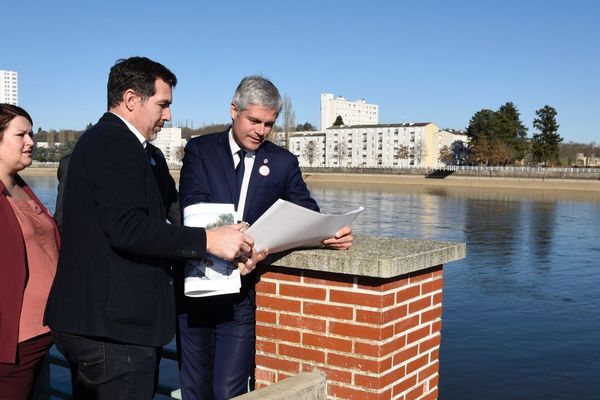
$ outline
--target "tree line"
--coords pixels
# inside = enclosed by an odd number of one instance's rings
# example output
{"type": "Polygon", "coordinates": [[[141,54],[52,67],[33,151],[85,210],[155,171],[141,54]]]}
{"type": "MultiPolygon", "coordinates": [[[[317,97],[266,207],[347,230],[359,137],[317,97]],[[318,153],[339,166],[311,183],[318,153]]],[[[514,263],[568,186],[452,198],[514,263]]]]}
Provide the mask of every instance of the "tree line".
{"type": "Polygon", "coordinates": [[[535,112],[536,116],[533,121],[534,132],[531,138],[528,138],[528,130],[522,122],[517,107],[511,102],[506,102],[498,110],[482,109],[473,115],[466,130],[469,140],[467,145],[455,142],[449,147],[445,146],[440,151],[440,160],[447,164],[463,164],[492,166],[503,165],[523,165],[528,164],[549,166],[561,164],[561,144],[563,139],[558,132],[557,112],[552,106],[546,105],[535,112]]]}

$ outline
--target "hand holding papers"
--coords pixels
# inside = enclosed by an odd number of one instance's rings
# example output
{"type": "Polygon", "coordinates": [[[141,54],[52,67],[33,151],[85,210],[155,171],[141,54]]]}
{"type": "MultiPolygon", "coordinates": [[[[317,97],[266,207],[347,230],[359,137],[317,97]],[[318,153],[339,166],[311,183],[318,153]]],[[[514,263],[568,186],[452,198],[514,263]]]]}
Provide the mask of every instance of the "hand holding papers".
{"type": "MultiPolygon", "coordinates": [[[[184,284],[184,293],[191,297],[200,297],[239,292],[241,285],[239,270],[229,261],[224,260],[210,254],[208,259],[197,261],[186,261],[184,268],[185,277],[184,284]]],[[[235,213],[233,204],[202,203],[189,206],[184,209],[184,225],[210,229],[235,223],[235,213]]]]}
{"type": "Polygon", "coordinates": [[[289,249],[301,247],[318,247],[324,239],[334,236],[339,229],[345,226],[350,226],[363,209],[362,206],[349,213],[339,215],[323,214],[310,210],[279,198],[246,232],[254,239],[256,250],[260,252],[265,248],[269,249],[271,254],[289,249]]]}

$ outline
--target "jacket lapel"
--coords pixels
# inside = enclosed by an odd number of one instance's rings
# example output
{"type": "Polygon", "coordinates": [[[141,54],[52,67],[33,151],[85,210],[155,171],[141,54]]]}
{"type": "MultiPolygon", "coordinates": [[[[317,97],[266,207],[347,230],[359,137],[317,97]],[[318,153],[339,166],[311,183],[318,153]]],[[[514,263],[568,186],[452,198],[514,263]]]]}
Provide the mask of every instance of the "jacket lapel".
{"type": "Polygon", "coordinates": [[[262,166],[269,166],[269,161],[268,152],[263,148],[266,146],[261,146],[256,152],[247,192],[246,196],[246,200],[244,210],[244,221],[246,218],[250,209],[252,209],[252,205],[257,191],[263,183],[265,181],[265,177],[261,175],[259,171],[262,166]]]}
{"type": "Polygon", "coordinates": [[[217,158],[221,165],[221,169],[223,172],[229,189],[231,202],[233,202],[237,191],[236,184],[235,170],[233,167],[233,159],[229,143],[229,130],[221,133],[217,141],[217,158]]]}

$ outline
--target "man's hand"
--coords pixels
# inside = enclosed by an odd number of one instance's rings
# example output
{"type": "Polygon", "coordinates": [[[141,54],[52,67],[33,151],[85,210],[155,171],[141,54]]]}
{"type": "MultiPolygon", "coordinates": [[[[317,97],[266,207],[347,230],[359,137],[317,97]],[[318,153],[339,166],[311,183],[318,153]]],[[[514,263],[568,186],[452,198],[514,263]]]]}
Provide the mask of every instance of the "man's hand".
{"type": "Polygon", "coordinates": [[[334,237],[323,240],[322,244],[328,248],[339,250],[346,250],[350,248],[352,244],[353,238],[352,233],[352,229],[348,226],[342,228],[336,233],[334,237]]]}
{"type": "Polygon", "coordinates": [[[228,225],[206,231],[206,248],[207,252],[226,260],[231,261],[241,256],[251,256],[253,251],[254,242],[251,237],[240,231],[244,223],[228,225]]]}
{"type": "Polygon", "coordinates": [[[243,255],[237,258],[236,263],[241,275],[246,275],[253,271],[256,267],[258,263],[262,261],[267,257],[269,253],[268,248],[259,253],[258,254],[253,246],[251,256],[243,255]]]}

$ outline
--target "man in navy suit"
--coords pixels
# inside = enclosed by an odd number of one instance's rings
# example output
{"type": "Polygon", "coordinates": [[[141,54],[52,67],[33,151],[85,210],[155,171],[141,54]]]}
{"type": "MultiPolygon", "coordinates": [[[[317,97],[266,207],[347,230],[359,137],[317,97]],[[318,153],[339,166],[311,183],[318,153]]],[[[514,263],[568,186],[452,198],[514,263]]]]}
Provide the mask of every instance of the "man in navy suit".
{"type": "MultiPolygon", "coordinates": [[[[312,199],[301,174],[297,157],[288,151],[266,140],[274,125],[281,108],[281,99],[278,89],[268,80],[259,76],[250,76],[243,79],[237,88],[231,104],[232,127],[226,131],[198,137],[189,141],[186,147],[180,181],[181,208],[198,203],[234,203],[238,219],[253,224],[279,197],[318,212],[318,204],[312,199]]],[[[183,400],[224,400],[247,392],[248,380],[253,374],[255,350],[255,277],[253,273],[243,277],[241,293],[194,299],[180,297],[178,304],[178,344],[180,348],[180,377],[183,400]]],[[[325,246],[336,249],[348,249],[352,242],[351,228],[345,227],[333,237],[322,242],[325,246]]]]}
{"type": "Polygon", "coordinates": [[[70,158],[63,202],[62,243],[56,275],[47,304],[45,322],[51,327],[54,341],[70,365],[74,399],[153,399],[160,347],[171,341],[175,331],[175,300],[171,267],[173,259],[200,259],[208,253],[219,254],[226,259],[237,260],[242,273],[253,267],[244,255],[251,255],[253,240],[238,230],[241,226],[229,226],[211,230],[166,224],[168,192],[174,190],[174,183],[168,188],[162,187],[169,178],[166,164],[149,152],[149,143],[171,117],[172,89],[178,81],[173,73],[160,64],[143,57],[133,57],[118,62],[111,69],[108,81],[108,110],[97,123],[81,136],[70,158]],[[163,171],[152,171],[159,166],[163,171]]]}

